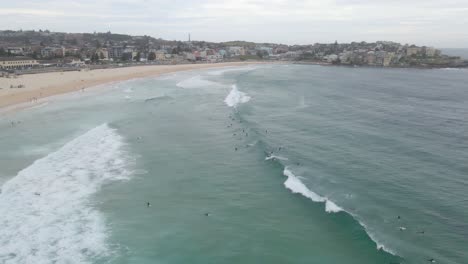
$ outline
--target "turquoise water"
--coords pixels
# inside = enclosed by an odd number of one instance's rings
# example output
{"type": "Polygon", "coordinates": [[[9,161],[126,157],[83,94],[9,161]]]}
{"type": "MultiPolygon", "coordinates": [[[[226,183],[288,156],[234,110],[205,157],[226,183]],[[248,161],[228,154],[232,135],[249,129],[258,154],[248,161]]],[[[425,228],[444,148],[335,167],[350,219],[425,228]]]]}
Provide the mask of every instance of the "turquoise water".
{"type": "Polygon", "coordinates": [[[1,117],[0,126],[0,263],[427,263],[430,258],[440,263],[468,263],[468,209],[468,138],[466,134],[468,126],[468,72],[464,70],[377,69],[288,65],[263,65],[237,68],[185,72],[124,82],[50,99],[36,107],[1,117]]]}

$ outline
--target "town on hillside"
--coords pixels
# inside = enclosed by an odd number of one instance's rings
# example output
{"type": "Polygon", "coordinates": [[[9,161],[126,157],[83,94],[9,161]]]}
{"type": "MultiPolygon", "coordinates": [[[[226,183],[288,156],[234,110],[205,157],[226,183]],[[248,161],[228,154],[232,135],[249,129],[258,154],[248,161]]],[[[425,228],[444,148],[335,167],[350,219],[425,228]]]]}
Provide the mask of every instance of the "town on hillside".
{"type": "Polygon", "coordinates": [[[100,68],[148,64],[214,63],[220,62],[258,60],[287,61],[298,63],[307,63],[339,65],[388,67],[417,67],[426,68],[449,67],[468,67],[468,62],[460,58],[443,55],[440,50],[431,47],[402,44],[386,41],[380,41],[373,43],[362,42],[321,44],[317,43],[312,45],[290,45],[236,41],[217,43],[201,41],[192,41],[189,34],[187,41],[172,41],[146,36],[133,36],[108,32],[104,33],[71,33],[51,32],[47,30],[34,30],[24,31],[2,30],[0,34],[0,71],[8,72],[29,73],[57,70],[74,70],[82,68],[100,68]]]}

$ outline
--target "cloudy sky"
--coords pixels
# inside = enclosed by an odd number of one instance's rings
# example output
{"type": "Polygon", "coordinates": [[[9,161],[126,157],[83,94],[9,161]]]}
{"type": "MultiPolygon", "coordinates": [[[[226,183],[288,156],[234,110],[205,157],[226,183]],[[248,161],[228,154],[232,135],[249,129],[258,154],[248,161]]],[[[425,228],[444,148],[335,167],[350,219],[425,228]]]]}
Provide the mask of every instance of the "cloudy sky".
{"type": "Polygon", "coordinates": [[[291,44],[305,44],[319,42],[339,42],[388,40],[440,47],[453,47],[468,48],[468,0],[238,0],[77,0],[24,0],[14,1],[0,0],[0,29],[48,29],[52,31],[80,32],[107,31],[137,35],[145,34],[166,39],[186,40],[189,32],[193,35],[191,39],[213,41],[244,40],[259,42],[271,42],[291,44]]]}

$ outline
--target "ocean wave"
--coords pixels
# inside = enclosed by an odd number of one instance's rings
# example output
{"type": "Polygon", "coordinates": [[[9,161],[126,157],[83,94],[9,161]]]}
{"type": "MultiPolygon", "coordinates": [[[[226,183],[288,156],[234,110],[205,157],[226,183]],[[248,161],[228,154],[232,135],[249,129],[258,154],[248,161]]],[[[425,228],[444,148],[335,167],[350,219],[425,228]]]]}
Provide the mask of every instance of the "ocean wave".
{"type": "Polygon", "coordinates": [[[103,124],[72,140],[56,151],[36,161],[31,165],[3,184],[0,198],[0,263],[87,263],[92,258],[104,257],[110,253],[106,244],[107,230],[103,216],[91,205],[90,198],[106,183],[111,181],[128,179],[129,174],[126,169],[129,160],[122,148],[124,144],[122,137],[107,125],[103,124]]]}
{"type": "Polygon", "coordinates": [[[255,67],[232,67],[228,68],[225,68],[217,70],[211,71],[207,73],[208,75],[219,76],[227,72],[242,71],[250,71],[255,69],[255,67]]]}
{"type": "Polygon", "coordinates": [[[182,88],[190,89],[191,88],[200,88],[208,86],[212,86],[217,84],[218,83],[207,80],[204,79],[199,75],[180,81],[175,85],[182,88]]]}
{"type": "Polygon", "coordinates": [[[325,197],[321,196],[307,188],[303,182],[301,181],[299,176],[294,175],[292,171],[287,168],[284,168],[283,175],[287,177],[287,179],[284,183],[285,187],[291,191],[291,192],[300,194],[314,202],[325,203],[325,211],[328,213],[332,213],[345,212],[352,216],[364,229],[367,234],[371,240],[375,242],[377,250],[383,250],[393,255],[396,255],[393,250],[390,249],[380,242],[376,237],[362,221],[358,220],[357,216],[345,210],[337,205],[332,201],[325,197]]]}
{"type": "Polygon", "coordinates": [[[237,105],[250,101],[251,97],[249,97],[246,93],[239,91],[236,85],[232,85],[232,88],[230,92],[227,96],[224,101],[229,107],[237,107],[237,105]]]}
{"type": "Polygon", "coordinates": [[[267,160],[278,160],[287,161],[288,159],[288,158],[280,156],[272,155],[268,156],[264,159],[267,160]]]}
{"type": "Polygon", "coordinates": [[[286,167],[282,173],[288,178],[284,183],[285,187],[290,190],[294,193],[299,193],[315,202],[325,202],[325,208],[326,212],[331,213],[336,213],[344,210],[338,206],[334,203],[326,198],[319,195],[307,188],[303,182],[286,167]]]}

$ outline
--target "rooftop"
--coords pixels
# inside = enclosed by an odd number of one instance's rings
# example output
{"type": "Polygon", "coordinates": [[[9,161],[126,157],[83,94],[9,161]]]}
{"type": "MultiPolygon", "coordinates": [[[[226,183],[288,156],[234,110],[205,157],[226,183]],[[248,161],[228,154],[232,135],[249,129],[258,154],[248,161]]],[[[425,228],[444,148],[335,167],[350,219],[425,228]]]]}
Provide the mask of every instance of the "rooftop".
{"type": "Polygon", "coordinates": [[[34,60],[33,58],[27,57],[0,57],[0,61],[15,61],[30,60],[34,60]]]}

